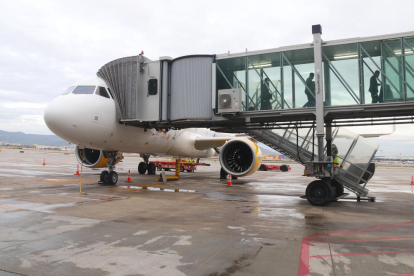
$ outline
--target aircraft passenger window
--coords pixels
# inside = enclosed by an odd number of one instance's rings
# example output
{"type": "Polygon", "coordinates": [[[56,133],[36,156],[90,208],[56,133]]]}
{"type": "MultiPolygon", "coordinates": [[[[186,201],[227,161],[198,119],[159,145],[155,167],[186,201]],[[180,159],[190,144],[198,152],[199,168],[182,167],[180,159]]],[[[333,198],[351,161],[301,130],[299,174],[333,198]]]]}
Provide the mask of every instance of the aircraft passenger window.
{"type": "Polygon", "coordinates": [[[69,87],[68,87],[62,95],[64,95],[68,94],[72,92],[75,86],[71,86],[69,87]]]}
{"type": "Polygon", "coordinates": [[[157,95],[157,89],[158,83],[157,79],[150,79],[148,82],[148,94],[151,95],[157,95]]]}
{"type": "Polygon", "coordinates": [[[107,98],[111,98],[110,97],[107,91],[104,87],[98,87],[97,92],[96,90],[96,94],[107,98]]]}
{"type": "Polygon", "coordinates": [[[75,90],[74,89],[73,94],[93,94],[93,93],[95,90],[95,86],[77,86],[75,90]]]}

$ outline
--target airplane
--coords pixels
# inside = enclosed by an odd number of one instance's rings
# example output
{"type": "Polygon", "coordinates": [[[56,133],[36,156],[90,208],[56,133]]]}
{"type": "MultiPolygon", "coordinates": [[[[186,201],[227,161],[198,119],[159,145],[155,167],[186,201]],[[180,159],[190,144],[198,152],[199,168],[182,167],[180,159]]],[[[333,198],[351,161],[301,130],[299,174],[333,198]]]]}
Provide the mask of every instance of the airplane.
{"type": "Polygon", "coordinates": [[[108,87],[102,79],[96,76],[78,81],[72,85],[61,95],[53,100],[46,108],[44,112],[44,120],[49,129],[58,136],[65,140],[77,145],[75,150],[78,161],[88,168],[100,168],[107,167],[108,169],[101,172],[100,179],[103,183],[115,186],[118,180],[118,175],[115,170],[115,165],[122,160],[122,152],[140,153],[145,162],[139,162],[138,169],[139,174],[155,174],[156,169],[155,164],[149,162],[150,155],[172,156],[176,158],[205,158],[219,155],[222,168],[220,172],[221,178],[229,173],[235,178],[249,175],[257,171],[261,165],[262,155],[259,147],[256,142],[250,139],[234,135],[214,132],[208,129],[188,129],[164,131],[160,130],[139,128],[121,124],[117,121],[115,103],[108,87]]]}

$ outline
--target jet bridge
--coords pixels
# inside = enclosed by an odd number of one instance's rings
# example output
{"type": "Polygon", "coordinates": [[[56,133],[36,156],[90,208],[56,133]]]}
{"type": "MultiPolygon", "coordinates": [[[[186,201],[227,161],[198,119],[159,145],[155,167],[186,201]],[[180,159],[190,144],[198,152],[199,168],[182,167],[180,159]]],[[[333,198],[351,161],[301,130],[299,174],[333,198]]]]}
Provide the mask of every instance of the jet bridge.
{"type": "MultiPolygon", "coordinates": [[[[414,122],[414,32],[330,41],[322,41],[322,29],[320,25],[312,26],[313,42],[304,44],[265,50],[215,55],[195,55],[176,58],[161,57],[153,62],[142,54],[109,62],[96,73],[107,83],[117,107],[117,116],[120,123],[137,127],[163,129],[198,127],[206,127],[223,132],[245,132],[305,166],[308,175],[323,179],[327,178],[339,188],[344,187],[363,197],[368,191],[365,186],[373,172],[369,166],[378,146],[363,138],[350,134],[343,129],[334,127],[410,123],[414,122]],[[332,158],[332,143],[339,143],[346,137],[340,148],[340,164],[335,168],[332,158]],[[375,81],[377,91],[370,88],[375,81]],[[380,75],[373,75],[377,70],[380,75]]],[[[314,190],[324,192],[319,183],[314,190]]],[[[329,195],[337,191],[324,191],[329,195]]]]}

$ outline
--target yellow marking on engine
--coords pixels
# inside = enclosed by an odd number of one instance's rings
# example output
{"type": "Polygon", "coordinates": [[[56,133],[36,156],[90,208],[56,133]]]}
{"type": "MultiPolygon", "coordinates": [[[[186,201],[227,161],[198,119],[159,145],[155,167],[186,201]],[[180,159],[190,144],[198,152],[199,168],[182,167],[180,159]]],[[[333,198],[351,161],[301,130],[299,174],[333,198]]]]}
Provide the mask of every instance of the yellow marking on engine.
{"type": "MultiPolygon", "coordinates": [[[[56,184],[60,185],[71,184],[79,184],[80,182],[81,181],[77,179],[73,179],[71,180],[58,180],[42,181],[38,181],[38,182],[50,184],[56,184]]],[[[98,179],[83,179],[83,182],[97,182],[100,180],[98,179]]]]}
{"type": "Polygon", "coordinates": [[[21,210],[21,208],[19,208],[8,206],[0,205],[0,210],[10,211],[21,210]]]}

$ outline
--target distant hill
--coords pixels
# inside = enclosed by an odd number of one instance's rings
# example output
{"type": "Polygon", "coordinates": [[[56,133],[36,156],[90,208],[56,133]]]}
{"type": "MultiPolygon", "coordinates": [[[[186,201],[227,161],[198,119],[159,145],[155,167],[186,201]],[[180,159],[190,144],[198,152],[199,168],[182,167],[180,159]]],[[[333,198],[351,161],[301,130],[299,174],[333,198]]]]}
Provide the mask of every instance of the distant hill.
{"type": "Polygon", "coordinates": [[[30,145],[35,144],[39,145],[60,146],[68,146],[70,143],[62,139],[55,135],[45,135],[31,134],[27,134],[20,132],[9,132],[0,130],[0,145],[2,142],[11,143],[18,143],[24,145],[30,145]]]}

